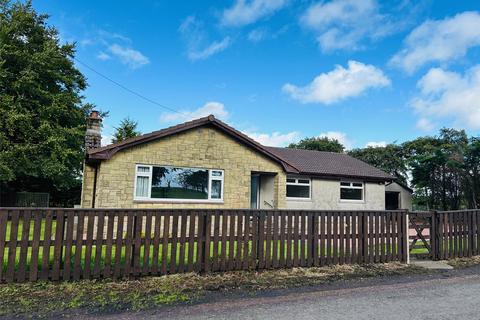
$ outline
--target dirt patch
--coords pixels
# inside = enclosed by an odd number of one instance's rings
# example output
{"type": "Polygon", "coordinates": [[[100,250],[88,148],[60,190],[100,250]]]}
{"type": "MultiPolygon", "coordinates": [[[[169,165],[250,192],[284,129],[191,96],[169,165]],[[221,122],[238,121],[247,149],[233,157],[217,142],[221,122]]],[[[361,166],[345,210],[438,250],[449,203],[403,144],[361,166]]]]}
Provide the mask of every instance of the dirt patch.
{"type": "Polygon", "coordinates": [[[210,292],[215,291],[226,292],[238,290],[250,292],[255,291],[310,286],[345,279],[353,279],[394,275],[426,273],[425,269],[419,267],[397,263],[358,265],[341,265],[317,268],[299,268],[275,270],[268,270],[260,272],[252,271],[238,271],[200,275],[193,273],[155,277],[148,277],[135,280],[112,281],[110,280],[67,282],[58,283],[42,282],[19,284],[0,285],[0,316],[9,317],[47,317],[75,311],[84,314],[91,314],[131,310],[144,310],[164,305],[192,302],[206,296],[210,292]]]}
{"type": "Polygon", "coordinates": [[[480,265],[480,256],[472,256],[474,257],[459,258],[447,260],[447,263],[452,266],[456,269],[466,268],[478,265],[480,265]]]}

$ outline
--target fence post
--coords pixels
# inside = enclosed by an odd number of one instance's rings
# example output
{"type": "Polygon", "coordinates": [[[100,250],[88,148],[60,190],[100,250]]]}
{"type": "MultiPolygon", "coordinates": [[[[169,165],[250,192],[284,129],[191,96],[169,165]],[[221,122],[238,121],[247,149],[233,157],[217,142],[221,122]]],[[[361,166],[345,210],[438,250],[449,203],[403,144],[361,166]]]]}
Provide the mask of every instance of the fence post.
{"type": "Polygon", "coordinates": [[[310,267],[314,265],[315,257],[316,245],[316,239],[315,235],[316,231],[315,224],[316,226],[315,219],[315,215],[312,211],[309,216],[309,220],[308,224],[309,228],[310,243],[309,259],[308,257],[307,261],[309,262],[308,265],[310,267]]]}
{"type": "Polygon", "coordinates": [[[410,251],[409,244],[410,246],[409,235],[409,230],[410,232],[409,225],[409,210],[406,210],[405,213],[405,220],[403,224],[404,228],[405,228],[404,237],[404,248],[405,252],[404,254],[406,263],[409,264],[410,264],[410,251]]]}
{"type": "Polygon", "coordinates": [[[473,212],[469,211],[468,212],[468,235],[469,242],[468,247],[468,255],[470,258],[473,254],[474,235],[473,228],[474,230],[473,217],[473,212]]]}
{"type": "Polygon", "coordinates": [[[437,212],[438,211],[435,210],[431,211],[432,217],[431,215],[430,234],[430,244],[432,252],[431,251],[432,260],[438,260],[438,238],[437,240],[438,235],[437,224],[438,224],[437,219],[437,212]]]}
{"type": "MultiPolygon", "coordinates": [[[[137,232],[136,234],[137,226],[137,217],[138,217],[137,213],[135,213],[133,223],[133,229],[132,233],[133,235],[132,246],[130,264],[132,270],[135,270],[135,262],[136,242],[137,232]]],[[[132,272],[135,274],[135,271],[132,272]]]]}
{"type": "Polygon", "coordinates": [[[255,270],[258,270],[260,265],[261,265],[261,259],[263,256],[263,234],[264,230],[263,226],[264,216],[264,212],[262,211],[257,211],[257,214],[255,219],[257,219],[256,228],[257,229],[252,232],[256,232],[256,256],[252,258],[255,259],[255,270]]]}
{"type": "Polygon", "coordinates": [[[367,212],[363,212],[362,215],[362,225],[363,229],[362,234],[362,262],[367,264],[368,260],[368,218],[369,214],[367,212]]]}
{"type": "Polygon", "coordinates": [[[201,272],[206,271],[204,272],[209,272],[210,270],[209,261],[210,263],[210,247],[209,249],[210,243],[210,221],[211,223],[210,215],[208,211],[204,211],[202,227],[201,248],[201,252],[203,259],[201,263],[200,270],[201,272]]]}

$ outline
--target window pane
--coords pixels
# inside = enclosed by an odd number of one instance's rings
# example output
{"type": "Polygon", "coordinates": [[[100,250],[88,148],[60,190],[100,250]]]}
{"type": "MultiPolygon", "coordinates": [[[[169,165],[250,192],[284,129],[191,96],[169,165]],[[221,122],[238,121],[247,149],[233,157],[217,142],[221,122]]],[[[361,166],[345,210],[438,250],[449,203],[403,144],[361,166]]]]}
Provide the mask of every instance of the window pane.
{"type": "Polygon", "coordinates": [[[211,173],[213,177],[220,177],[222,176],[222,172],[220,171],[212,171],[212,173],[211,173]]]}
{"type": "Polygon", "coordinates": [[[136,189],[136,197],[148,197],[148,188],[150,187],[149,184],[149,177],[142,176],[138,176],[137,178],[136,189]]]}
{"type": "Polygon", "coordinates": [[[137,168],[137,172],[148,173],[150,168],[145,166],[138,166],[137,168]]]}
{"type": "Polygon", "coordinates": [[[340,185],[343,186],[350,186],[350,183],[348,182],[341,182],[340,185]]]}
{"type": "Polygon", "coordinates": [[[214,199],[221,199],[222,189],[222,182],[219,180],[212,180],[211,191],[211,198],[214,199]]]}
{"type": "Polygon", "coordinates": [[[290,183],[294,183],[297,181],[293,178],[287,178],[287,182],[290,183]]]}
{"type": "Polygon", "coordinates": [[[287,197],[304,198],[308,198],[310,197],[309,190],[310,192],[310,188],[309,186],[293,185],[287,185],[287,197]]]}
{"type": "Polygon", "coordinates": [[[153,167],[151,197],[154,198],[177,199],[208,199],[208,170],[188,168],[166,167],[153,167]]]}
{"type": "Polygon", "coordinates": [[[341,199],[346,200],[362,200],[363,198],[363,190],[361,189],[341,188],[341,199]]]}
{"type": "Polygon", "coordinates": [[[361,187],[364,185],[361,183],[353,183],[353,186],[356,187],[361,187]]]}
{"type": "Polygon", "coordinates": [[[298,183],[307,184],[311,183],[310,182],[310,180],[306,179],[300,179],[299,178],[298,183]]]}

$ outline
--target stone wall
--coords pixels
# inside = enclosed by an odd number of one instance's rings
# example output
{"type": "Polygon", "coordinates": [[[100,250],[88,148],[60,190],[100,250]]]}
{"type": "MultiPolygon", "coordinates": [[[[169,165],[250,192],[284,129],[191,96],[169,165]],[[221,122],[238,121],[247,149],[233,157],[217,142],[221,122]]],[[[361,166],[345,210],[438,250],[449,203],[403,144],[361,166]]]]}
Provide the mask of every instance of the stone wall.
{"type": "MultiPolygon", "coordinates": [[[[102,162],[98,170],[96,201],[95,207],[100,208],[250,208],[250,180],[252,171],[276,173],[274,184],[274,205],[278,208],[285,208],[285,174],[281,165],[271,160],[220,131],[210,127],[201,127],[167,137],[120,151],[111,158],[102,162]],[[167,165],[174,166],[203,168],[224,170],[224,203],[182,203],[143,201],[137,201],[133,200],[136,164],[167,165]]],[[[86,166],[82,195],[82,207],[91,207],[93,184],[93,168],[86,166]]]]}

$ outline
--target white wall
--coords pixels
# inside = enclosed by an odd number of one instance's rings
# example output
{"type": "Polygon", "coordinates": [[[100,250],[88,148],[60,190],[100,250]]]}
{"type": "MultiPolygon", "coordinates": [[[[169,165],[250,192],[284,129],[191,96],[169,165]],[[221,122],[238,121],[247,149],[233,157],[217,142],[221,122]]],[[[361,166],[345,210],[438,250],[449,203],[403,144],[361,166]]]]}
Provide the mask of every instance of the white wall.
{"type": "Polygon", "coordinates": [[[385,185],[382,183],[365,183],[364,196],[364,200],[358,202],[344,201],[340,200],[340,181],[316,179],[312,179],[311,190],[312,198],[307,200],[287,199],[286,203],[288,209],[332,210],[385,210],[385,185]]]}
{"type": "Polygon", "coordinates": [[[385,187],[386,192],[387,191],[400,192],[400,196],[399,207],[401,209],[405,209],[412,210],[412,194],[406,189],[400,185],[394,182],[385,187]]]}

